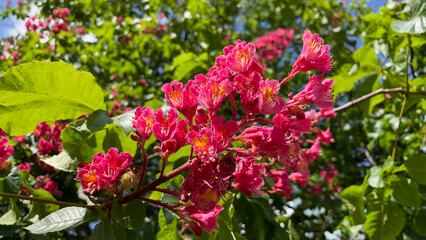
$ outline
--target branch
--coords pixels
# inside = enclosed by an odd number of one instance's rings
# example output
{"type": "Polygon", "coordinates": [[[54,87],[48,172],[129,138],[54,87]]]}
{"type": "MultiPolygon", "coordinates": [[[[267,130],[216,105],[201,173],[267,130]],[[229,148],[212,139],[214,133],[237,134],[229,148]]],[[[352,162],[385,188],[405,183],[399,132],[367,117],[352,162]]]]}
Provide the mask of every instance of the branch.
{"type": "Polygon", "coordinates": [[[11,198],[16,199],[27,200],[31,201],[44,203],[57,205],[67,207],[73,206],[78,207],[82,207],[87,208],[91,210],[92,210],[96,209],[94,207],[96,206],[92,206],[75,203],[66,202],[54,200],[45,199],[27,196],[14,194],[0,192],[0,197],[11,198]]]}
{"type": "Polygon", "coordinates": [[[404,94],[424,95],[426,95],[426,91],[410,92],[400,87],[401,88],[386,89],[382,89],[382,88],[370,93],[363,96],[359,98],[349,102],[339,107],[334,108],[334,112],[338,112],[354,106],[355,105],[360,103],[370,98],[379,94],[393,93],[396,92],[404,94]]]}

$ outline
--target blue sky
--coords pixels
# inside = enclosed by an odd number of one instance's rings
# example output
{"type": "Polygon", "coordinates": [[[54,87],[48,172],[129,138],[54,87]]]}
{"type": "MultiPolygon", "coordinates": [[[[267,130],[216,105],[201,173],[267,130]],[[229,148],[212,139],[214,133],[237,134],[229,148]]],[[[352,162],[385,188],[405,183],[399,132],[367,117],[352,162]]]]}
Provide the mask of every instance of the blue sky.
{"type": "MultiPolygon", "coordinates": [[[[0,38],[8,37],[12,35],[16,35],[18,32],[23,33],[25,29],[24,26],[24,21],[19,21],[15,19],[14,19],[9,18],[2,21],[0,21],[0,38]]],[[[370,0],[368,4],[369,7],[373,9],[374,12],[377,12],[378,9],[385,4],[386,0],[370,0]]],[[[6,7],[6,0],[0,0],[0,9],[5,11],[6,7]]],[[[14,6],[15,5],[17,0],[16,0],[12,0],[14,6]]],[[[34,14],[36,11],[38,10],[34,10],[34,14]]]]}

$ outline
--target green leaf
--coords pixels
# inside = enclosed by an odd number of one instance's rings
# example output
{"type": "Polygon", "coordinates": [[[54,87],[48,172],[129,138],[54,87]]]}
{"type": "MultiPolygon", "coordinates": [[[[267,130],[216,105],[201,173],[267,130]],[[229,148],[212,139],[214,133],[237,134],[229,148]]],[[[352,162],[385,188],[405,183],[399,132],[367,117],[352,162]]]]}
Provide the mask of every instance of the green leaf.
{"type": "Polygon", "coordinates": [[[420,205],[419,189],[417,183],[411,179],[401,176],[393,175],[391,178],[391,186],[393,190],[393,195],[397,203],[407,206],[412,207],[416,207],[417,209],[420,205]]]}
{"type": "Polygon", "coordinates": [[[426,223],[426,207],[422,207],[415,217],[412,226],[413,230],[419,234],[426,237],[426,227],[425,229],[426,223]]]}
{"type": "Polygon", "coordinates": [[[39,122],[52,121],[62,119],[74,119],[82,115],[96,111],[98,109],[105,109],[103,94],[101,89],[97,84],[94,78],[90,73],[77,71],[73,66],[62,62],[35,62],[23,64],[13,67],[4,73],[0,83],[0,94],[2,97],[0,101],[0,128],[13,136],[23,135],[33,131],[39,122]]]}
{"type": "Polygon", "coordinates": [[[177,230],[177,219],[175,218],[168,224],[167,225],[167,220],[165,215],[164,212],[164,208],[160,209],[158,216],[158,222],[160,227],[160,231],[158,231],[157,235],[157,239],[161,239],[174,240],[178,239],[177,230]]]}
{"type": "Polygon", "coordinates": [[[13,225],[19,220],[21,213],[20,215],[20,211],[16,203],[16,202],[15,198],[10,200],[11,204],[11,209],[2,216],[1,215],[0,221],[0,225],[13,225]]]}
{"type": "Polygon", "coordinates": [[[164,105],[164,102],[161,101],[157,99],[152,99],[154,100],[147,101],[144,105],[144,106],[153,108],[154,110],[160,108],[164,105]]]}
{"type": "Polygon", "coordinates": [[[59,231],[74,228],[88,221],[93,221],[97,219],[96,214],[86,208],[76,207],[66,207],[50,214],[44,218],[40,221],[24,228],[35,234],[42,234],[46,233],[59,231]]]}
{"type": "Polygon", "coordinates": [[[181,148],[175,153],[174,153],[168,158],[168,162],[174,162],[178,160],[183,157],[188,157],[190,154],[191,149],[191,145],[188,145],[181,148]]]}
{"type": "Polygon", "coordinates": [[[42,161],[51,166],[59,170],[65,171],[68,172],[77,172],[77,167],[78,161],[70,156],[66,150],[63,150],[62,152],[55,156],[48,158],[41,158],[41,162],[42,161]]]}
{"type": "Polygon", "coordinates": [[[126,205],[122,206],[117,202],[114,203],[112,210],[112,218],[116,220],[121,221],[125,223],[129,229],[135,229],[141,227],[144,223],[145,216],[146,214],[146,210],[147,204],[139,200],[134,200],[126,205]]]}
{"type": "Polygon", "coordinates": [[[21,174],[18,169],[19,168],[14,168],[2,182],[3,186],[3,191],[9,193],[17,194],[21,189],[22,182],[21,179],[21,174]]]}
{"type": "Polygon", "coordinates": [[[394,31],[400,33],[404,33],[421,34],[425,32],[426,30],[426,16],[417,16],[408,21],[404,21],[398,20],[391,23],[391,26],[394,31]]]}
{"type": "Polygon", "coordinates": [[[172,64],[175,68],[176,67],[186,62],[194,60],[196,57],[196,55],[194,53],[190,52],[186,52],[181,54],[175,58],[172,64]]]}
{"type": "Polygon", "coordinates": [[[426,157],[424,156],[412,156],[404,163],[410,176],[420,183],[426,185],[426,157]]]}
{"type": "Polygon", "coordinates": [[[110,148],[115,147],[121,152],[128,152],[133,155],[136,151],[137,147],[136,142],[133,141],[130,136],[125,136],[123,129],[114,124],[107,124],[112,123],[111,119],[107,117],[106,112],[102,111],[98,111],[86,118],[68,124],[61,134],[64,149],[69,153],[70,157],[75,158],[80,162],[90,162],[93,156],[99,152],[107,152],[110,148]]]}
{"type": "Polygon", "coordinates": [[[133,110],[125,113],[111,118],[112,119],[114,124],[115,124],[122,129],[126,135],[128,135],[133,132],[136,131],[134,130],[132,121],[135,115],[135,110],[133,110]]]}
{"type": "Polygon", "coordinates": [[[352,90],[356,82],[361,79],[380,70],[381,69],[378,64],[378,60],[376,54],[374,50],[365,46],[358,49],[352,56],[356,64],[351,64],[347,63],[342,66],[339,74],[332,77],[335,82],[333,86],[334,94],[336,95],[342,92],[346,92],[352,90]]]}
{"type": "Polygon", "coordinates": [[[368,179],[368,182],[371,187],[376,188],[383,188],[384,186],[384,181],[381,175],[382,169],[380,166],[372,166],[370,170],[370,175],[368,179]]]}
{"type": "Polygon", "coordinates": [[[63,143],[63,147],[69,154],[71,158],[76,158],[80,162],[90,162],[93,155],[103,150],[102,144],[106,133],[103,130],[101,134],[97,135],[94,133],[104,129],[107,124],[112,122],[108,115],[105,111],[97,111],[87,117],[87,118],[82,119],[69,123],[65,129],[61,132],[61,136],[63,143]]]}
{"type": "Polygon", "coordinates": [[[120,239],[116,237],[111,224],[108,220],[104,220],[97,224],[93,230],[93,231],[90,237],[90,240],[115,240],[120,239]]]}
{"type": "MultiPolygon", "coordinates": [[[[24,218],[25,221],[36,222],[41,218],[42,218],[55,211],[59,210],[59,206],[55,204],[50,204],[38,202],[36,202],[35,201],[31,203],[30,211],[29,212],[24,218]]],[[[24,185],[34,197],[44,199],[55,201],[57,200],[52,196],[50,192],[46,191],[47,190],[39,189],[35,190],[28,182],[28,172],[26,171],[21,171],[21,177],[22,185],[24,185]]]]}
{"type": "Polygon", "coordinates": [[[352,185],[345,189],[340,193],[340,197],[345,205],[348,207],[350,216],[351,216],[353,220],[355,225],[362,224],[363,224],[365,220],[364,205],[364,196],[366,188],[362,186],[360,186],[352,185]]]}
{"type": "Polygon", "coordinates": [[[176,68],[175,72],[174,73],[174,79],[177,79],[175,80],[180,81],[184,79],[184,77],[188,75],[193,72],[193,70],[202,65],[197,61],[191,61],[183,64],[176,68]]]}
{"type": "Polygon", "coordinates": [[[405,222],[405,215],[398,205],[390,201],[387,195],[384,190],[380,189],[376,189],[372,192],[371,192],[367,198],[368,204],[368,212],[364,226],[364,230],[372,240],[389,240],[393,239],[398,236],[404,226],[405,222]]]}

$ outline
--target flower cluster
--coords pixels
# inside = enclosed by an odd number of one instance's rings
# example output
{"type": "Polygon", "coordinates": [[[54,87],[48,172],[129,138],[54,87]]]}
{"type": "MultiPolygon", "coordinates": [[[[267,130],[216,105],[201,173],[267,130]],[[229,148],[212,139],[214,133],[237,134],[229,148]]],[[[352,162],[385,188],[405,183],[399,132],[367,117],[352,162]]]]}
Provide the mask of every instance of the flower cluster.
{"type": "MultiPolygon", "coordinates": [[[[157,148],[163,158],[163,172],[168,156],[186,145],[191,144],[194,156],[190,157],[190,173],[183,183],[179,192],[181,201],[176,213],[187,221],[188,225],[199,236],[202,228],[209,232],[215,228],[217,214],[223,209],[218,204],[220,197],[230,191],[232,187],[249,196],[253,194],[279,193],[288,198],[291,194],[290,179],[306,188],[309,178],[308,165],[319,157],[319,142],[329,143],[332,139],[329,130],[325,131],[312,127],[320,118],[332,116],[333,99],[330,86],[334,83],[331,79],[323,80],[324,74],[311,76],[304,90],[295,95],[290,94],[287,102],[279,95],[280,87],[285,81],[281,82],[266,78],[261,67],[256,61],[256,48],[254,44],[238,40],[236,44],[224,48],[224,54],[216,58],[215,64],[206,75],[201,74],[197,75],[185,85],[176,81],[163,85],[162,90],[171,108],[165,118],[162,110],[145,107],[136,109],[133,125],[137,133],[134,139],[143,142],[153,134],[162,144],[157,148]],[[220,116],[224,111],[225,101],[229,101],[232,113],[232,119],[226,120],[224,116],[220,116]],[[270,176],[275,182],[270,191],[264,184],[264,176],[270,176]],[[318,137],[314,140],[304,138],[302,134],[314,130],[318,137]],[[308,103],[323,109],[318,113],[314,110],[305,112],[308,103]],[[309,150],[301,149],[304,142],[313,144],[309,150]],[[244,147],[233,147],[233,142],[243,142],[244,147]],[[180,112],[186,119],[180,120],[176,111],[180,112]],[[264,115],[273,115],[272,119],[266,119],[264,115]]],[[[332,65],[327,45],[323,47],[323,40],[307,31],[303,36],[304,41],[303,52],[297,60],[290,75],[293,78],[298,72],[316,69],[325,72],[329,71],[332,65]]],[[[287,32],[279,31],[281,37],[287,32]]]]}
{"type": "Polygon", "coordinates": [[[25,23],[25,26],[28,32],[32,31],[33,32],[37,32],[41,38],[47,37],[51,37],[47,34],[47,35],[43,34],[44,30],[52,30],[53,34],[57,34],[61,31],[64,31],[69,32],[70,30],[67,23],[70,10],[66,8],[62,8],[58,10],[56,9],[53,10],[53,16],[48,17],[45,22],[41,19],[37,19],[36,16],[29,17],[25,23]]]}
{"type": "Polygon", "coordinates": [[[262,62],[262,59],[266,59],[267,61],[272,62],[278,57],[280,56],[283,50],[287,49],[288,45],[293,37],[294,33],[294,29],[287,30],[282,28],[278,28],[277,30],[270,32],[265,35],[258,38],[258,40],[254,42],[258,52],[258,58],[256,59],[258,62],[262,62]]]}
{"type": "Polygon", "coordinates": [[[80,163],[78,167],[79,170],[78,177],[82,185],[83,190],[92,194],[96,191],[103,189],[109,192],[119,194],[126,188],[130,187],[120,181],[123,176],[127,177],[126,173],[131,171],[128,165],[132,164],[133,159],[129,153],[121,152],[123,153],[118,154],[118,149],[112,147],[107,154],[99,153],[93,157],[93,160],[91,164],[85,163],[80,163]]]}
{"type": "Polygon", "coordinates": [[[60,137],[61,131],[66,128],[66,123],[60,121],[56,121],[51,127],[48,123],[44,122],[37,125],[36,129],[34,130],[33,134],[38,141],[38,154],[44,156],[48,156],[49,154],[61,152],[62,148],[62,140],[60,137]]]}
{"type": "Polygon", "coordinates": [[[337,171],[332,163],[330,163],[327,170],[322,170],[319,175],[321,180],[315,183],[311,183],[310,189],[308,190],[312,191],[312,193],[316,195],[320,194],[323,189],[330,189],[333,193],[337,193],[341,191],[342,189],[341,185],[336,185],[335,182],[335,178],[338,174],[338,171],[337,171]]]}
{"type": "MultiPolygon", "coordinates": [[[[319,119],[334,117],[331,86],[334,82],[330,79],[323,80],[324,74],[311,76],[304,89],[296,94],[290,93],[286,102],[280,93],[281,85],[301,71],[316,70],[328,72],[332,66],[328,46],[324,46],[321,38],[306,31],[303,37],[304,41],[303,52],[297,60],[289,77],[281,82],[266,78],[261,67],[256,60],[256,48],[254,44],[238,40],[235,45],[225,47],[222,55],[217,57],[214,65],[207,74],[199,74],[185,84],[177,81],[165,84],[161,88],[171,108],[166,115],[162,109],[153,109],[149,107],[137,107],[132,123],[136,133],[131,138],[138,142],[143,151],[143,165],[136,194],[154,190],[180,197],[180,203],[174,206],[158,202],[173,211],[187,222],[188,226],[199,236],[203,229],[210,233],[216,226],[216,218],[223,207],[218,204],[219,200],[233,188],[249,196],[278,193],[290,199],[292,189],[289,180],[295,181],[303,187],[307,186],[309,178],[309,165],[319,157],[320,143],[329,144],[332,140],[330,130],[323,131],[313,126],[319,119]],[[169,175],[164,172],[169,156],[188,144],[191,146],[191,153],[183,171],[190,171],[178,191],[152,187],[153,183],[142,186],[149,159],[144,148],[145,142],[153,134],[162,144],[153,148],[161,154],[163,165],[158,180],[161,184],[169,175]],[[266,186],[264,179],[268,175],[274,182],[274,186],[266,186]],[[309,103],[321,109],[318,113],[314,110],[306,111],[309,103]],[[303,135],[308,132],[315,133],[316,137],[312,139],[303,135]],[[303,149],[301,145],[311,145],[310,149],[303,149]],[[227,112],[232,113],[232,117],[224,118],[227,112]],[[178,112],[183,115],[184,119],[180,119],[178,112]]],[[[123,188],[119,181],[123,174],[133,172],[128,168],[132,161],[130,154],[126,153],[117,154],[117,149],[111,148],[107,154],[99,153],[94,156],[92,164],[80,164],[78,176],[85,191],[91,193],[102,188],[113,193],[122,193],[123,188]]],[[[291,36],[292,32],[278,31],[278,36],[291,36]]],[[[148,201],[142,194],[139,198],[148,201]]]]}
{"type": "Polygon", "coordinates": [[[8,135],[0,128],[0,170],[2,170],[8,167],[9,165],[8,159],[14,152],[14,150],[12,146],[8,145],[8,141],[5,137],[8,135]]]}

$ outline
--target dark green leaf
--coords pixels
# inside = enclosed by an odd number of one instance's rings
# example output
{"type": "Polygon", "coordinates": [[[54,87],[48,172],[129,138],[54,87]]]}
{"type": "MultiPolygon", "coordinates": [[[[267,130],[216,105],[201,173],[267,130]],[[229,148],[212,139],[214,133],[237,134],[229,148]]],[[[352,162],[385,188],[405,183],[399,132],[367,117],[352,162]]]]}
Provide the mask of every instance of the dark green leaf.
{"type": "Polygon", "coordinates": [[[412,207],[416,207],[417,209],[420,205],[419,189],[417,183],[411,179],[401,176],[393,175],[391,179],[391,186],[393,190],[393,195],[397,203],[407,206],[412,207]]]}
{"type": "Polygon", "coordinates": [[[110,222],[108,221],[102,221],[96,225],[90,237],[91,240],[116,240],[118,239],[115,235],[110,222]]]}
{"type": "Polygon", "coordinates": [[[371,193],[369,194],[367,199],[368,203],[368,212],[364,226],[365,231],[371,239],[376,240],[389,240],[393,239],[398,236],[404,226],[405,222],[405,215],[398,205],[390,201],[388,196],[383,189],[376,189],[371,193]]]}
{"type": "Polygon", "coordinates": [[[410,175],[412,177],[417,181],[422,184],[426,184],[426,157],[424,156],[412,156],[403,164],[407,167],[407,171],[410,175]]]}

